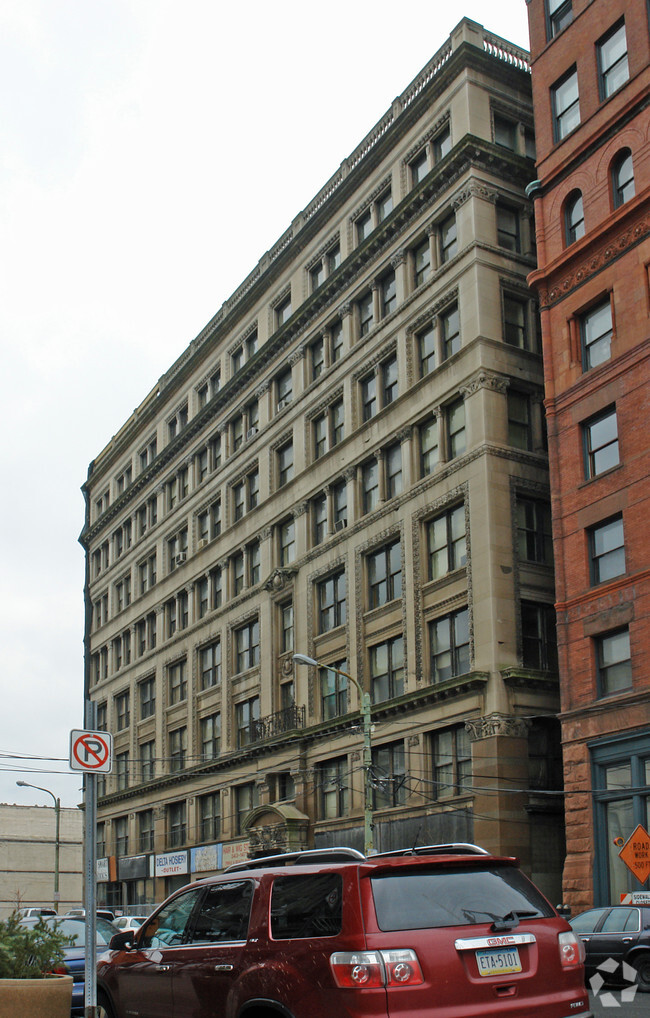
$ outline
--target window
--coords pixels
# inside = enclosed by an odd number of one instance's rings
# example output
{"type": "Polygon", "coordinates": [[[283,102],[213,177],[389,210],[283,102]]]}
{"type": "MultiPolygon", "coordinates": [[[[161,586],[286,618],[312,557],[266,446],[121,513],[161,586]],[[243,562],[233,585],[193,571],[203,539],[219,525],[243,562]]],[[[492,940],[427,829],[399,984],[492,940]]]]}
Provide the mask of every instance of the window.
{"type": "Polygon", "coordinates": [[[155,677],[150,677],[141,681],[139,685],[140,719],[144,719],[155,716],[156,695],[155,682],[155,677]]]}
{"type": "Polygon", "coordinates": [[[117,724],[117,730],[120,731],[129,727],[130,721],[130,696],[128,690],[116,696],[115,700],[117,724]]]}
{"type": "Polygon", "coordinates": [[[233,520],[236,522],[257,506],[259,497],[259,469],[256,467],[232,486],[233,515],[233,520]]]}
{"type": "Polygon", "coordinates": [[[325,366],[325,342],[323,336],[320,336],[309,345],[309,359],[311,371],[311,380],[315,380],[323,373],[325,366]]]}
{"type": "MultiPolygon", "coordinates": [[[[187,841],[187,813],[186,800],[179,802],[168,805],[167,821],[168,829],[168,843],[171,848],[176,848],[182,846],[187,841]]],[[[195,899],[193,898],[189,907],[195,903],[195,899]]],[[[178,906],[178,901],[173,904],[178,906]]],[[[188,918],[186,913],[183,918],[188,918]]]]}
{"type": "Polygon", "coordinates": [[[197,518],[197,534],[199,542],[199,546],[212,540],[219,536],[221,532],[221,499],[216,499],[212,504],[200,513],[197,518]]]}
{"type": "Polygon", "coordinates": [[[289,602],[279,607],[280,633],[280,648],[282,653],[291,652],[294,648],[294,616],[293,603],[289,602]]]}
{"type": "Polygon", "coordinates": [[[201,648],[199,652],[200,672],[200,681],[201,691],[215,686],[219,684],[221,680],[221,644],[218,639],[210,644],[201,648]]]}
{"type": "Polygon", "coordinates": [[[309,274],[311,286],[311,292],[313,292],[325,281],[325,266],[322,261],[320,261],[310,269],[309,274]]]}
{"type": "Polygon", "coordinates": [[[497,228],[497,242],[499,246],[515,253],[521,253],[521,242],[519,218],[518,211],[510,207],[498,204],[496,208],[497,228]]]}
{"type": "Polygon", "coordinates": [[[550,565],[552,560],[551,508],[547,502],[521,497],[517,501],[516,511],[517,533],[517,549],[520,560],[550,565]]]}
{"type": "Polygon", "coordinates": [[[235,705],[235,722],[237,737],[237,748],[243,748],[257,741],[258,737],[258,730],[257,726],[260,716],[260,704],[259,697],[255,696],[248,699],[235,705]]]}
{"type": "Polygon", "coordinates": [[[580,330],[582,353],[583,370],[588,370],[610,359],[611,355],[611,343],[613,330],[611,304],[609,298],[604,301],[580,317],[580,330]]]}
{"type": "Polygon", "coordinates": [[[331,819],[345,815],[348,807],[347,764],[347,757],[339,757],[317,765],[317,787],[319,791],[319,813],[320,819],[331,819]]]}
{"type": "Polygon", "coordinates": [[[448,405],[446,409],[447,437],[447,455],[448,461],[463,454],[466,449],[465,408],[463,399],[461,398],[448,405]]]}
{"type": "Polygon", "coordinates": [[[326,259],[328,274],[330,274],[337,270],[341,263],[341,253],[340,244],[336,242],[328,251],[326,255],[326,259]]]}
{"type": "Polygon", "coordinates": [[[425,177],[429,170],[427,150],[425,146],[410,162],[409,169],[411,181],[411,186],[414,187],[425,177]]]}
{"type": "Polygon", "coordinates": [[[359,335],[362,337],[368,333],[371,329],[373,324],[373,294],[370,289],[358,299],[356,304],[357,308],[359,327],[359,335]]]}
{"type": "Polygon", "coordinates": [[[168,571],[171,572],[186,561],[188,546],[188,530],[186,526],[176,534],[167,540],[168,560],[168,571]]]}
{"type": "Polygon", "coordinates": [[[624,149],[616,158],[613,163],[611,172],[613,199],[614,208],[618,208],[635,196],[635,185],[632,156],[630,149],[624,149]]]}
{"type": "Polygon", "coordinates": [[[220,391],[221,379],[220,369],[218,367],[197,389],[198,402],[200,410],[220,391]]]}
{"type": "Polygon", "coordinates": [[[377,393],[377,381],[376,374],[374,372],[362,379],[360,384],[361,392],[362,421],[366,422],[376,415],[378,406],[377,393]]]}
{"type": "Polygon", "coordinates": [[[585,226],[582,195],[580,191],[572,191],[565,204],[564,214],[565,230],[565,240],[567,245],[572,244],[584,236],[585,230],[585,226]]]}
{"type": "Polygon", "coordinates": [[[211,603],[211,608],[216,609],[222,605],[223,590],[222,567],[216,566],[209,572],[209,579],[211,603]]]}
{"type": "Polygon", "coordinates": [[[293,444],[290,440],[277,450],[278,482],[278,486],[281,487],[288,483],[294,475],[293,444]]]}
{"type": "Polygon", "coordinates": [[[404,691],[404,664],[403,637],[400,635],[381,643],[370,647],[370,672],[372,687],[372,699],[375,704],[402,695],[404,691]]]}
{"type": "Polygon", "coordinates": [[[431,249],[428,236],[413,249],[413,261],[414,283],[415,289],[423,284],[431,276],[431,249]]]}
{"type": "Polygon", "coordinates": [[[291,296],[289,293],[281,302],[276,305],[275,310],[276,327],[279,328],[287,322],[291,316],[292,311],[291,300],[291,296]]]}
{"type": "Polygon", "coordinates": [[[443,360],[447,359],[460,350],[460,326],[458,305],[454,304],[440,314],[440,320],[443,360]]]}
{"type": "Polygon", "coordinates": [[[433,682],[440,682],[468,672],[470,667],[469,616],[468,608],[464,608],[447,616],[435,620],[429,624],[431,652],[431,674],[433,682]]]}
{"type": "Polygon", "coordinates": [[[236,629],[234,633],[235,641],[235,669],[237,673],[259,665],[260,644],[259,633],[259,621],[256,619],[236,629]]]}
{"type": "Polygon", "coordinates": [[[368,601],[369,609],[376,608],[402,596],[402,564],[401,547],[399,539],[367,555],[368,601]]]}
{"type": "Polygon", "coordinates": [[[332,485],[331,490],[334,531],[338,531],[347,525],[347,484],[344,479],[332,485]]]}
{"type": "Polygon", "coordinates": [[[221,835],[221,816],[220,793],[215,792],[209,794],[200,796],[198,801],[199,809],[199,837],[201,842],[205,843],[217,841],[221,835]]]}
{"type": "Polygon", "coordinates": [[[257,539],[248,543],[245,549],[247,568],[247,577],[248,583],[251,587],[260,582],[261,558],[261,548],[260,541],[257,539]]]}
{"type": "Polygon", "coordinates": [[[346,620],[346,581],[345,570],[342,570],[317,583],[317,593],[319,632],[324,633],[344,624],[346,620]]]}
{"type": "Polygon", "coordinates": [[[169,700],[170,704],[174,704],[186,700],[187,696],[187,678],[186,659],[181,659],[168,667],[169,693],[169,700]]]}
{"type": "Polygon", "coordinates": [[[385,188],[377,198],[374,203],[376,210],[377,221],[380,223],[391,214],[393,208],[392,195],[390,188],[385,188]]]}
{"type": "Polygon", "coordinates": [[[448,154],[451,150],[451,135],[449,125],[442,130],[438,134],[433,140],[432,146],[433,150],[434,163],[438,162],[448,154]]]}
{"type": "Polygon", "coordinates": [[[145,783],[153,780],[155,776],[155,741],[151,740],[140,745],[140,759],[141,781],[145,783]]]}
{"type": "Polygon", "coordinates": [[[575,129],[580,123],[580,112],[577,69],[573,68],[566,76],[551,89],[553,115],[554,137],[556,142],[560,141],[575,129]]]}
{"type": "Polygon", "coordinates": [[[420,368],[420,377],[423,377],[433,371],[436,365],[436,332],[434,324],[431,323],[418,333],[416,338],[417,342],[420,368]]]}
{"type": "Polygon", "coordinates": [[[402,460],[402,454],[401,443],[398,442],[388,447],[384,451],[385,490],[386,500],[395,497],[401,493],[403,489],[402,460]]]}
{"type": "Polygon", "coordinates": [[[400,741],[372,749],[373,809],[388,808],[404,804],[406,800],[404,742],[400,741]]]}
{"type": "Polygon", "coordinates": [[[585,466],[585,475],[587,479],[595,477],[619,464],[619,448],[616,409],[612,408],[588,422],[583,427],[585,466]]]}
{"type": "Polygon", "coordinates": [[[373,229],[372,214],[371,210],[369,209],[358,217],[355,222],[357,239],[357,243],[360,244],[369,236],[373,229]]]}
{"type": "Polygon", "coordinates": [[[380,282],[380,306],[381,318],[384,319],[396,309],[397,305],[397,300],[396,279],[395,272],[391,270],[390,272],[383,276],[380,282]]]}
{"type": "Polygon", "coordinates": [[[157,454],[157,439],[155,435],[149,440],[147,445],[141,450],[139,454],[140,472],[142,473],[154,460],[157,454]]]}
{"type": "Polygon", "coordinates": [[[503,299],[504,342],[521,349],[536,350],[537,342],[532,326],[532,313],[528,299],[503,292],[503,299]]]}
{"type": "Polygon", "coordinates": [[[259,804],[259,798],[258,789],[254,782],[250,782],[239,786],[235,786],[234,790],[236,823],[236,833],[240,834],[244,833],[244,822],[247,814],[259,804]]]}
{"type": "Polygon", "coordinates": [[[126,856],[129,850],[128,827],[128,816],[116,818],[114,824],[115,854],[118,856],[126,856]]]}
{"type": "Polygon", "coordinates": [[[495,113],[494,116],[494,140],[496,144],[509,149],[512,151],[517,151],[517,133],[518,127],[517,122],[495,113]]]}
{"type": "Polygon", "coordinates": [[[431,416],[421,423],[418,427],[418,431],[420,466],[420,473],[422,477],[431,474],[437,465],[439,461],[438,421],[435,416],[431,416]]]}
{"type": "Polygon", "coordinates": [[[602,100],[606,99],[621,87],[629,78],[629,73],[625,24],[621,20],[597,46],[598,58],[600,96],[602,100]]]}
{"type": "Polygon", "coordinates": [[[243,551],[239,551],[233,555],[231,559],[232,575],[232,590],[235,595],[239,594],[244,588],[244,574],[245,570],[244,555],[243,551]]]}
{"type": "Polygon", "coordinates": [[[154,851],[154,836],[155,832],[154,821],[154,813],[152,809],[148,809],[138,813],[138,839],[139,851],[142,853],[154,851]]]}
{"type": "Polygon", "coordinates": [[[279,558],[281,567],[291,564],[296,558],[295,534],[295,522],[293,517],[282,522],[279,526],[279,558]]]}
{"type": "Polygon", "coordinates": [[[624,539],[623,520],[622,515],[618,515],[593,527],[588,531],[591,572],[591,581],[593,585],[602,583],[624,574],[626,569],[624,539]]]}
{"type": "Polygon", "coordinates": [[[572,0],[547,0],[547,30],[548,38],[552,38],[561,32],[572,20],[572,0]]]}
{"type": "Polygon", "coordinates": [[[523,450],[532,450],[533,440],[530,395],[512,390],[507,393],[508,429],[508,441],[510,445],[523,450]]]}
{"type": "Polygon", "coordinates": [[[323,721],[344,715],[348,709],[348,681],[345,675],[339,673],[347,671],[347,661],[343,660],[334,663],[329,667],[320,667],[319,672],[319,680],[321,703],[321,713],[323,721]]]}
{"type": "Polygon", "coordinates": [[[558,667],[556,634],[555,611],[552,605],[521,601],[522,657],[524,667],[539,670],[557,671],[558,667]]]}
{"type": "Polygon", "coordinates": [[[382,406],[386,407],[396,399],[398,395],[398,370],[397,357],[394,355],[381,364],[381,375],[382,387],[381,391],[382,399],[382,406]]]}
{"type": "Polygon", "coordinates": [[[321,544],[327,537],[328,516],[327,509],[327,495],[323,493],[315,497],[311,503],[312,539],[315,546],[321,544]]]}
{"type": "Polygon", "coordinates": [[[291,402],[293,393],[292,386],[292,372],[290,367],[276,377],[275,384],[275,391],[277,407],[279,411],[291,402]]]}
{"type": "Polygon", "coordinates": [[[439,229],[440,259],[441,264],[451,260],[458,252],[456,218],[454,213],[441,222],[439,229]]]}
{"type": "Polygon", "coordinates": [[[185,766],[187,751],[187,728],[184,726],[169,732],[169,745],[170,769],[172,773],[182,770],[185,766]]]}
{"type": "Polygon", "coordinates": [[[120,790],[126,790],[129,786],[129,752],[126,751],[116,754],[116,767],[117,789],[120,790]]]}
{"type": "Polygon", "coordinates": [[[434,798],[443,798],[461,794],[466,789],[470,790],[472,777],[471,766],[471,746],[468,732],[463,725],[434,733],[431,738],[434,790],[434,798]]]}
{"type": "Polygon", "coordinates": [[[132,466],[129,464],[115,479],[116,492],[118,496],[123,493],[128,486],[132,483],[133,476],[132,475],[132,466]]]}
{"type": "Polygon", "coordinates": [[[366,514],[374,510],[379,504],[379,463],[374,459],[362,464],[361,471],[362,505],[362,513],[366,514]]]}
{"type": "Polygon", "coordinates": [[[610,695],[632,688],[632,675],[629,630],[627,626],[616,631],[596,637],[595,642],[599,695],[604,696],[610,695]]]}
{"type": "Polygon", "coordinates": [[[437,579],[466,564],[466,533],[465,506],[461,504],[443,513],[427,523],[428,575],[430,580],[437,579]]]}
{"type": "Polygon", "coordinates": [[[314,458],[319,458],[342,441],[345,433],[344,424],[344,404],[342,399],[337,399],[325,411],[313,420],[312,425],[314,445],[314,458]]]}
{"type": "Polygon", "coordinates": [[[176,437],[184,428],[188,422],[188,411],[187,402],[179,408],[172,418],[169,419],[167,423],[168,427],[168,438],[170,441],[176,437]]]}
{"type": "Polygon", "coordinates": [[[220,755],[221,745],[221,716],[218,712],[200,719],[201,754],[203,762],[215,759],[220,755]]]}

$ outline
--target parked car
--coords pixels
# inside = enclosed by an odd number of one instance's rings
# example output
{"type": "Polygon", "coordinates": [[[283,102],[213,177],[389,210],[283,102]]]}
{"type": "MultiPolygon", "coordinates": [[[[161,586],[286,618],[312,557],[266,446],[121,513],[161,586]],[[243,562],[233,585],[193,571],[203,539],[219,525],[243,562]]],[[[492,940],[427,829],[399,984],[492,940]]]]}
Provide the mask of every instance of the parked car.
{"type": "MultiPolygon", "coordinates": [[[[73,981],[71,1016],[83,1016],[85,1012],[84,989],[85,957],[85,937],[86,929],[84,917],[54,916],[43,917],[43,921],[49,925],[56,925],[65,934],[73,939],[71,945],[65,949],[64,964],[56,971],[72,975],[73,981]]],[[[96,921],[96,934],[97,956],[106,950],[111,939],[116,933],[115,925],[99,917],[96,921]]],[[[21,918],[21,924],[33,926],[39,921],[36,917],[21,918]]]]}
{"type": "MultiPolygon", "coordinates": [[[[112,923],[115,919],[114,911],[103,908],[99,908],[95,911],[97,916],[112,923]]],[[[74,908],[65,913],[65,917],[74,917],[85,918],[86,912],[84,908],[74,908]]]]}
{"type": "Polygon", "coordinates": [[[520,870],[516,859],[492,856],[474,845],[445,845],[406,853],[365,856],[351,849],[318,850],[250,861],[181,889],[168,898],[138,930],[118,933],[98,963],[98,1004],[103,1018],[166,1016],[172,998],[174,1017],[257,1018],[416,1018],[517,1018],[534,1012],[536,1018],[593,1018],[585,988],[582,944],[566,922],[520,870]]]}
{"type": "Polygon", "coordinates": [[[147,920],[148,916],[129,916],[125,915],[119,917],[114,920],[114,926],[121,930],[137,930],[147,920]]]}
{"type": "Polygon", "coordinates": [[[650,993],[650,906],[619,905],[594,908],[577,915],[570,920],[571,927],[578,934],[584,945],[586,954],[585,966],[588,977],[609,958],[619,963],[619,969],[610,973],[600,970],[605,979],[609,974],[615,980],[623,975],[620,964],[624,962],[636,969],[636,979],[640,990],[650,993]]]}
{"type": "Polygon", "coordinates": [[[21,918],[37,918],[41,916],[52,916],[57,915],[56,911],[52,908],[42,907],[23,907],[18,909],[16,914],[21,918]]]}

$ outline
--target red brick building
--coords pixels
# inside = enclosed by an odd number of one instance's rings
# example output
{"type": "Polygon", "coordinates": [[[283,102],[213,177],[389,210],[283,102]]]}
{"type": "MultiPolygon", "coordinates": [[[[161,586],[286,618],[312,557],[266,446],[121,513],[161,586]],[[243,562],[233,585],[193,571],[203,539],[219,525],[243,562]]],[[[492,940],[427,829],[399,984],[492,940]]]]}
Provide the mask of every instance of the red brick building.
{"type": "Polygon", "coordinates": [[[556,600],[561,681],[567,849],[564,877],[565,899],[576,911],[591,904],[617,902],[622,891],[644,889],[620,861],[614,839],[627,839],[638,823],[650,823],[650,539],[650,383],[650,29],[648,0],[528,0],[538,177],[528,190],[535,198],[538,268],[528,279],[539,293],[542,323],[556,577],[556,600]]]}

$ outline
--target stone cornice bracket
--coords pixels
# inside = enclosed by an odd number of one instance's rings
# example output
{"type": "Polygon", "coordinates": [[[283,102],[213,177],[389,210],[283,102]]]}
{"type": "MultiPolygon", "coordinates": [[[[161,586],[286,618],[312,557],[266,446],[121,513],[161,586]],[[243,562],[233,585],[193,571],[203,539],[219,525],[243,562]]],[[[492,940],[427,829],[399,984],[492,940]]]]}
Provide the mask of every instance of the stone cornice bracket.
{"type": "Polygon", "coordinates": [[[308,501],[304,501],[295,505],[291,510],[291,514],[294,519],[296,519],[303,515],[308,511],[309,505],[308,501]]]}
{"type": "Polygon", "coordinates": [[[520,718],[496,712],[477,719],[465,720],[465,728],[472,741],[499,736],[522,738],[527,738],[530,727],[530,721],[520,718]]]}
{"type": "Polygon", "coordinates": [[[499,196],[498,192],[477,181],[471,181],[468,186],[464,188],[453,198],[451,203],[453,208],[457,210],[471,198],[474,197],[479,198],[495,205],[499,196]]]}
{"type": "Polygon", "coordinates": [[[306,357],[307,349],[306,343],[304,344],[296,350],[289,358],[289,362],[292,367],[306,357]]]}
{"type": "Polygon", "coordinates": [[[474,394],[482,388],[490,389],[497,392],[505,393],[509,386],[509,382],[507,378],[484,371],[480,371],[467,385],[461,386],[459,390],[463,396],[468,396],[474,394]]]}
{"type": "Polygon", "coordinates": [[[348,302],[341,305],[338,310],[338,313],[340,316],[342,318],[352,313],[352,303],[348,302]]]}
{"type": "Polygon", "coordinates": [[[265,395],[269,391],[271,387],[271,380],[267,379],[262,382],[255,388],[254,393],[255,397],[259,399],[265,395]]]}
{"type": "Polygon", "coordinates": [[[276,568],[271,574],[263,586],[265,590],[272,591],[278,591],[283,590],[290,581],[291,577],[297,573],[297,568],[276,568]]]}
{"type": "Polygon", "coordinates": [[[390,262],[392,268],[397,269],[400,265],[404,264],[406,260],[407,254],[405,248],[398,251],[391,257],[390,262]]]}

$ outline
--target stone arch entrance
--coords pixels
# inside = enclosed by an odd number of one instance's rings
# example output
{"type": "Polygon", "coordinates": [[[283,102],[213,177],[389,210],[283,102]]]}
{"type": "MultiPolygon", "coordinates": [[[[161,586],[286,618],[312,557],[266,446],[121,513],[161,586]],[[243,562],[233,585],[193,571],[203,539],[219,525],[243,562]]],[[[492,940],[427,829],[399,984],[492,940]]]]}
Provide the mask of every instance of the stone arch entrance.
{"type": "Polygon", "coordinates": [[[245,818],[243,826],[250,840],[250,858],[266,855],[300,851],[308,848],[308,838],[309,818],[292,804],[277,804],[273,805],[261,805],[252,810],[245,818]]]}

